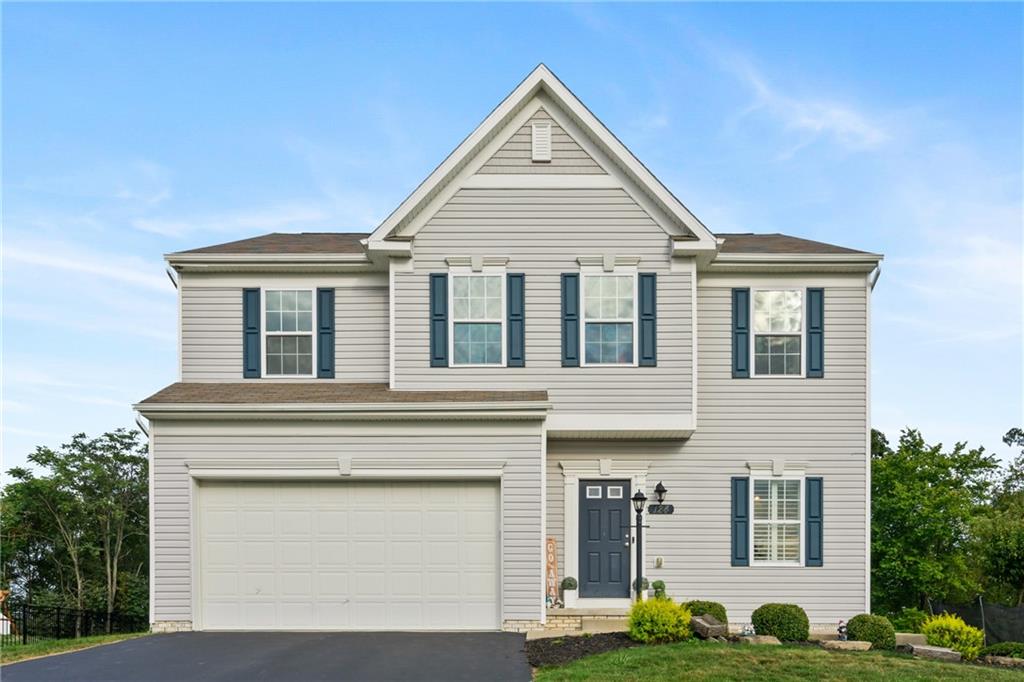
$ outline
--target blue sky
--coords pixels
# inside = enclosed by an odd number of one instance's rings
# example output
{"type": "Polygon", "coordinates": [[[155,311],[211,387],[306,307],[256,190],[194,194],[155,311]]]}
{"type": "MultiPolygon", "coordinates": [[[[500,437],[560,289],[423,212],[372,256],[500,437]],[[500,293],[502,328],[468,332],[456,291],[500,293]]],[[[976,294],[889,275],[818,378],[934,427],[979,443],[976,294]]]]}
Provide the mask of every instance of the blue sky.
{"type": "Polygon", "coordinates": [[[966,440],[1006,454],[999,437],[1022,420],[1022,6],[1013,4],[499,5],[184,4],[6,5],[3,10],[3,467],[19,464],[36,444],[58,445],[76,431],[95,433],[132,423],[131,403],[177,379],[175,293],[163,272],[162,253],[274,231],[373,229],[539,61],[545,63],[714,231],[782,232],[887,254],[873,302],[872,419],[892,437],[905,425],[919,427],[930,441],[966,440]]]}

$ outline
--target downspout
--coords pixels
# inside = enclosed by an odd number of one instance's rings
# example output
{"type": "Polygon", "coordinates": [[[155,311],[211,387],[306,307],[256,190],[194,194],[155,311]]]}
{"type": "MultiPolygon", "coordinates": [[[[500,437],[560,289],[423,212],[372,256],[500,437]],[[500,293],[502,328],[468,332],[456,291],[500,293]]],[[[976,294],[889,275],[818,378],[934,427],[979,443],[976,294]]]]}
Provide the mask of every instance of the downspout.
{"type": "Polygon", "coordinates": [[[882,264],[878,263],[875,268],[869,276],[869,284],[872,292],[877,282],[880,277],[881,271],[881,265],[882,264]]]}
{"type": "Polygon", "coordinates": [[[179,288],[178,280],[174,272],[170,267],[166,267],[165,271],[173,286],[177,289],[179,288]]]}
{"type": "Polygon", "coordinates": [[[150,437],[150,432],[147,425],[142,419],[141,415],[136,415],[135,422],[141,432],[145,435],[147,439],[150,437]]]}

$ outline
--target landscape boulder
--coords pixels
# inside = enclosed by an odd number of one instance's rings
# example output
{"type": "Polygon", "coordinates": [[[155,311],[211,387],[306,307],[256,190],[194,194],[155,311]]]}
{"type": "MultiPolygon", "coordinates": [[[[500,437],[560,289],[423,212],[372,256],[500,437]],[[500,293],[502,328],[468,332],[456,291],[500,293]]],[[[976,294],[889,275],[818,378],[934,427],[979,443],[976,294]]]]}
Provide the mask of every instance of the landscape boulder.
{"type": "Polygon", "coordinates": [[[871,647],[871,642],[854,640],[824,640],[820,642],[822,647],[829,650],[856,651],[868,651],[871,647]]]}
{"type": "Polygon", "coordinates": [[[938,660],[945,661],[959,662],[962,657],[960,653],[949,648],[927,645],[920,645],[914,644],[910,646],[911,653],[916,656],[938,660]]]}
{"type": "Polygon", "coordinates": [[[748,636],[740,637],[740,642],[748,644],[775,645],[782,644],[778,638],[770,635],[752,635],[748,636]]]}
{"type": "Polygon", "coordinates": [[[708,639],[726,637],[728,633],[728,629],[726,625],[722,623],[710,614],[702,614],[704,615],[694,616],[691,620],[691,627],[694,633],[701,639],[708,639]]]}

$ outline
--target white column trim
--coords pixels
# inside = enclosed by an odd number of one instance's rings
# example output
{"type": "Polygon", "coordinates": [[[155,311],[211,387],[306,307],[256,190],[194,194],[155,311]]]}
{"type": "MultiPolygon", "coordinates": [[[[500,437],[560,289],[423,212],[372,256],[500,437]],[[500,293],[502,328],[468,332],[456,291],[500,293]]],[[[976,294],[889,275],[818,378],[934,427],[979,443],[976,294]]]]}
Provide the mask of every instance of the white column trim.
{"type": "MultiPolygon", "coordinates": [[[[630,498],[636,490],[645,490],[649,461],[639,461],[604,459],[563,461],[559,463],[563,473],[564,493],[564,550],[565,576],[571,576],[579,580],[579,523],[579,480],[584,479],[629,479],[631,484],[630,498]]],[[[578,597],[579,590],[565,593],[565,608],[575,608],[600,607],[608,604],[609,599],[589,599],[578,597]]],[[[631,530],[630,559],[630,586],[635,579],[636,553],[635,531],[631,530]]],[[[647,553],[645,544],[642,559],[645,567],[647,553]]]]}

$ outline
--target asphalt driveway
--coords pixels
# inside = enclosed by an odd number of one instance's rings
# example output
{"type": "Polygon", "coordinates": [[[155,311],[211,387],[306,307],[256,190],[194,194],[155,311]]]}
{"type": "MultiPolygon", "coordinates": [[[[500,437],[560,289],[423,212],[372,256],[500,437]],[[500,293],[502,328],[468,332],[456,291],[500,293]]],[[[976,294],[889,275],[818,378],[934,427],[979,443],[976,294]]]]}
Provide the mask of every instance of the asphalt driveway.
{"type": "Polygon", "coordinates": [[[524,653],[525,636],[511,633],[175,633],[150,636],[75,652],[2,666],[2,682],[97,682],[144,681],[159,682],[262,681],[274,682],[327,680],[360,682],[405,680],[442,681],[473,680],[529,681],[532,675],[524,653]]]}

